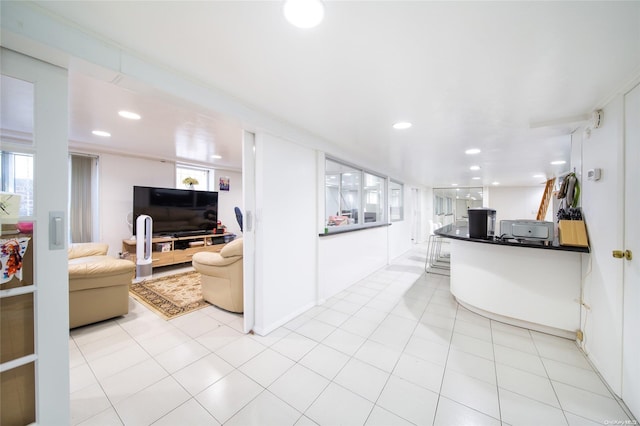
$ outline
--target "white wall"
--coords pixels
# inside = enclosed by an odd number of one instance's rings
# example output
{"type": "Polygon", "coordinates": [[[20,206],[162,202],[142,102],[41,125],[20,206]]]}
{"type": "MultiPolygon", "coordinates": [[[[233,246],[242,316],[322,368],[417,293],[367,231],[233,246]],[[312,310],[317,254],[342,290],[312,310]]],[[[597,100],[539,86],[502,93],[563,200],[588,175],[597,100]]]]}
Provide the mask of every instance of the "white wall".
{"type": "Polygon", "coordinates": [[[406,218],[402,221],[392,222],[391,226],[387,228],[388,238],[388,260],[391,261],[411,249],[414,243],[411,238],[411,221],[406,218]]]}
{"type": "MultiPolygon", "coordinates": [[[[590,310],[583,310],[583,320],[585,336],[584,348],[590,358],[607,382],[619,396],[621,392],[623,296],[622,262],[611,257],[611,251],[623,247],[622,228],[623,219],[622,196],[622,169],[623,111],[623,100],[620,95],[604,107],[604,120],[601,128],[593,130],[589,139],[582,140],[582,176],[586,176],[586,170],[598,167],[603,169],[601,181],[592,182],[585,179],[581,180],[582,196],[582,203],[591,249],[590,257],[591,263],[585,274],[583,297],[590,310]]],[[[582,138],[582,129],[578,129],[574,134],[574,138],[582,138]]]]}
{"type": "Polygon", "coordinates": [[[215,170],[214,173],[213,185],[209,187],[211,191],[218,191],[218,218],[227,228],[227,232],[232,232],[239,236],[242,235],[239,224],[237,222],[234,209],[236,206],[241,208],[244,215],[243,200],[242,173],[223,170],[215,170]],[[229,191],[219,191],[219,177],[229,177],[229,191]]]}
{"type": "Polygon", "coordinates": [[[255,231],[256,247],[255,288],[255,331],[263,336],[316,304],[316,242],[317,238],[316,219],[317,206],[316,199],[316,151],[268,134],[257,133],[256,138],[256,214],[255,231]]]}
{"type": "MultiPolygon", "coordinates": [[[[411,188],[408,184],[403,185],[404,215],[402,221],[391,222],[391,226],[387,228],[388,236],[388,259],[391,260],[401,255],[411,249],[413,243],[412,238],[412,223],[411,219],[414,213],[411,204],[411,188]]],[[[424,191],[422,191],[422,196],[424,196],[424,191]]],[[[422,232],[420,229],[420,236],[422,232]]]]}
{"type": "Polygon", "coordinates": [[[499,220],[517,220],[521,219],[534,220],[535,221],[545,187],[543,185],[528,187],[489,187],[490,201],[484,205],[496,210],[496,227],[499,231],[499,220]]]}
{"type": "Polygon", "coordinates": [[[175,164],[171,162],[164,162],[111,154],[99,154],[99,211],[100,233],[98,240],[109,244],[109,255],[115,256],[122,250],[122,240],[132,236],[131,231],[127,223],[127,215],[132,212],[133,200],[133,185],[144,186],[175,187],[175,164]]]}
{"type": "MultiPolygon", "coordinates": [[[[412,247],[411,237],[413,210],[410,206],[410,186],[405,184],[405,221],[394,222],[390,227],[380,227],[320,237],[324,227],[324,153],[272,135],[260,133],[256,136],[256,244],[255,293],[255,333],[266,334],[324,300],[338,293],[387,264],[391,258],[399,256],[412,247]]],[[[427,205],[421,214],[430,213],[430,203],[425,199],[432,192],[424,190],[421,203],[427,205]]]]}
{"type": "MultiPolygon", "coordinates": [[[[96,240],[109,244],[109,255],[115,256],[122,250],[122,240],[132,237],[131,230],[126,221],[128,214],[132,212],[133,194],[133,186],[175,187],[175,163],[122,155],[99,153],[99,172],[98,184],[99,214],[100,231],[96,240]]],[[[235,217],[234,206],[242,206],[242,173],[225,171],[213,171],[215,186],[210,189],[219,193],[219,218],[227,227],[228,231],[241,235],[240,230],[235,217]],[[218,176],[228,176],[230,180],[230,191],[219,191],[217,184],[218,176]]]]}
{"type": "Polygon", "coordinates": [[[319,237],[318,246],[318,291],[319,301],[323,301],[336,294],[380,268],[388,264],[388,234],[387,227],[378,227],[358,231],[319,237]]]}

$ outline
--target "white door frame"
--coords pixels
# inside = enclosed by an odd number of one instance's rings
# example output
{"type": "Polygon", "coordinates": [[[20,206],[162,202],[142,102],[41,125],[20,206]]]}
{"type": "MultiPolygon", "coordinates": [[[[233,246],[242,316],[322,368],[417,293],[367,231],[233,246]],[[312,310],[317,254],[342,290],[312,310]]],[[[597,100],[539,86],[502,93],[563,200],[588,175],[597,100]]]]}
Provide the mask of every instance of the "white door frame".
{"type": "Polygon", "coordinates": [[[640,206],[640,172],[636,163],[640,157],[640,84],[625,94],[625,122],[624,145],[625,152],[624,159],[625,174],[624,217],[624,242],[622,250],[629,250],[635,258],[631,260],[622,259],[623,265],[623,338],[622,389],[622,398],[627,406],[636,417],[640,416],[640,365],[638,361],[640,357],[640,311],[637,306],[640,299],[640,226],[637,219],[640,206]]]}
{"type": "Polygon", "coordinates": [[[32,151],[34,155],[34,217],[29,219],[34,221],[34,244],[30,244],[30,249],[34,250],[34,290],[35,339],[36,423],[45,425],[70,424],[69,393],[69,322],[68,293],[68,262],[65,237],[62,242],[62,247],[50,249],[50,212],[60,212],[62,235],[66,236],[67,199],[68,107],[67,70],[3,48],[1,54],[2,74],[30,82],[34,85],[34,126],[32,151]]]}
{"type": "Polygon", "coordinates": [[[243,280],[244,302],[244,332],[248,333],[254,328],[255,320],[255,225],[254,221],[255,213],[255,194],[256,190],[255,173],[255,134],[244,130],[243,135],[243,168],[242,172],[243,202],[244,209],[243,214],[243,280]]]}

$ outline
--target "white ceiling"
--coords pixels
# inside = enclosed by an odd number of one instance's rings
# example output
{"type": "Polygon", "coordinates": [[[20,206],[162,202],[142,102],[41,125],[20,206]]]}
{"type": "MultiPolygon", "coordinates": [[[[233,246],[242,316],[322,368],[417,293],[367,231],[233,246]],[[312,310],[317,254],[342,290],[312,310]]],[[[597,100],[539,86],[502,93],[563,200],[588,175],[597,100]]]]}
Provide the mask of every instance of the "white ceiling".
{"type": "MultiPolygon", "coordinates": [[[[431,186],[477,186],[498,181],[503,185],[534,185],[544,180],[532,175],[562,172],[548,162],[569,156],[568,134],[581,122],[574,118],[588,115],[623,86],[640,75],[640,2],[524,2],[326,1],[325,20],[316,29],[302,30],[289,25],[281,15],[281,1],[208,1],[79,2],[41,1],[36,4],[84,29],[141,56],[222,91],[256,109],[306,131],[360,158],[364,166],[383,164],[390,176],[431,186]],[[413,122],[413,128],[398,132],[390,127],[398,120],[413,122]],[[464,154],[465,148],[479,147],[483,152],[473,158],[464,154]],[[483,167],[478,173],[468,170],[473,163],[483,167]]],[[[240,127],[211,111],[200,111],[149,91],[133,92],[111,82],[102,82],[71,72],[71,136],[75,145],[110,144],[103,149],[127,149],[183,161],[212,162],[222,167],[240,168],[240,127]],[[121,108],[137,109],[144,118],[136,123],[126,122],[114,114],[121,108]],[[97,126],[109,127],[112,137],[107,142],[89,134],[97,126]],[[223,155],[223,160],[209,160],[212,153],[223,155]]]]}

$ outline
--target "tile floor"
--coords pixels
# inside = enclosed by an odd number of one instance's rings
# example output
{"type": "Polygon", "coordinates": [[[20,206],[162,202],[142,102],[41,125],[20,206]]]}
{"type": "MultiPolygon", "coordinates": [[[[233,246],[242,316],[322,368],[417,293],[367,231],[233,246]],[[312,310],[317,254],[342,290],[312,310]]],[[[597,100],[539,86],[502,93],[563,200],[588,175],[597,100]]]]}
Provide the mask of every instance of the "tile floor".
{"type": "Polygon", "coordinates": [[[242,317],[209,307],[167,322],[132,299],[128,316],[71,331],[70,341],[71,409],[73,425],[262,425],[592,425],[634,419],[611,393],[572,341],[488,320],[457,305],[449,291],[449,277],[423,273],[424,251],[420,246],[400,259],[266,336],[242,334],[242,317]]]}

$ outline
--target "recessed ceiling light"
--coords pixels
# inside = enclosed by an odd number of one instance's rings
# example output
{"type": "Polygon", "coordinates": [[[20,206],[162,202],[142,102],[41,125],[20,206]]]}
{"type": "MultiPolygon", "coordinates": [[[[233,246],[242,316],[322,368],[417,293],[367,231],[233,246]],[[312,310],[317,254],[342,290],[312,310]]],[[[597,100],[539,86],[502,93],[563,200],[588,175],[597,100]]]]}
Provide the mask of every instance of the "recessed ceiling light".
{"type": "Polygon", "coordinates": [[[472,180],[479,180],[482,178],[480,177],[475,176],[477,177],[472,177],[472,180]]]}
{"type": "Polygon", "coordinates": [[[220,155],[212,155],[211,158],[214,159],[220,159],[223,157],[220,155]]]}
{"type": "Polygon", "coordinates": [[[465,152],[465,154],[469,155],[473,155],[478,154],[482,151],[481,150],[476,148],[471,148],[473,149],[467,149],[465,152]]]}
{"type": "Polygon", "coordinates": [[[566,163],[566,161],[562,160],[556,160],[558,161],[553,161],[549,164],[554,165],[561,165],[566,163]]]}
{"type": "Polygon", "coordinates": [[[470,168],[470,170],[475,171],[480,170],[481,167],[478,165],[472,165],[470,168]]]}
{"type": "Polygon", "coordinates": [[[497,182],[492,182],[492,185],[498,185],[501,183],[497,182]]]}
{"type": "Polygon", "coordinates": [[[288,0],[284,2],[283,11],[284,15],[288,22],[297,27],[305,29],[312,28],[318,25],[323,20],[324,14],[324,6],[322,1],[318,0],[288,0]]]}
{"type": "Polygon", "coordinates": [[[118,112],[118,115],[124,118],[130,119],[133,120],[137,120],[141,119],[141,116],[138,114],[133,112],[122,110],[118,112]]]}
{"type": "Polygon", "coordinates": [[[541,174],[535,174],[537,175],[533,175],[532,177],[537,179],[540,178],[545,178],[545,175],[541,174]]]}
{"type": "Polygon", "coordinates": [[[408,122],[398,122],[394,124],[393,123],[393,128],[397,130],[403,130],[412,127],[412,123],[408,122]]]}
{"type": "Polygon", "coordinates": [[[458,186],[458,184],[456,183],[452,183],[451,186],[458,186]]]}
{"type": "Polygon", "coordinates": [[[110,133],[105,131],[99,130],[93,130],[92,133],[93,134],[97,136],[106,137],[110,137],[111,135],[110,133]]]}

